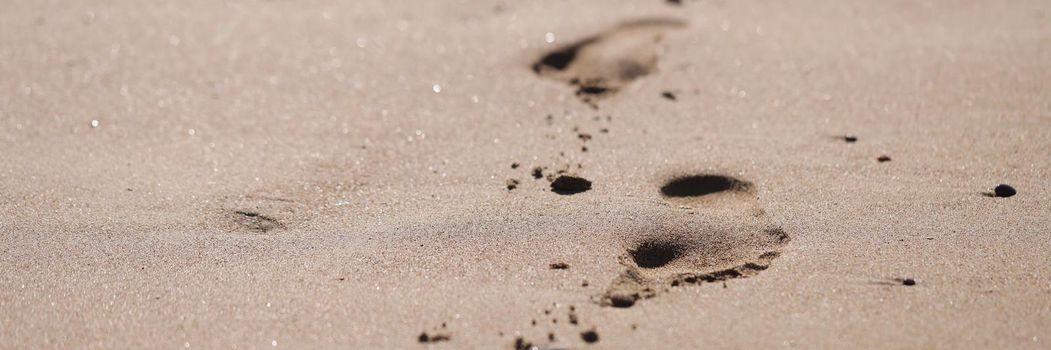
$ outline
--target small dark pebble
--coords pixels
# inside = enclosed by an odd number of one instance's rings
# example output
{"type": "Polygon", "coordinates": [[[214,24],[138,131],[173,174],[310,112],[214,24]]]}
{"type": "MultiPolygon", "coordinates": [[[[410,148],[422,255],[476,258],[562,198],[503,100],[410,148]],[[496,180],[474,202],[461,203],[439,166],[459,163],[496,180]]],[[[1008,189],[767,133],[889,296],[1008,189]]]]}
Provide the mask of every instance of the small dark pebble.
{"type": "Polygon", "coordinates": [[[907,278],[902,281],[902,283],[903,285],[908,286],[912,286],[916,284],[916,282],[914,279],[910,278],[907,278]]]}
{"type": "Polygon", "coordinates": [[[539,179],[543,177],[543,170],[541,167],[537,166],[538,167],[533,168],[531,175],[536,179],[539,179]]]}
{"type": "Polygon", "coordinates": [[[1016,189],[1011,186],[1004,184],[1000,184],[994,188],[994,193],[996,197],[1009,197],[1013,196],[1017,193],[1016,189]]]}
{"type": "Polygon", "coordinates": [[[579,177],[567,175],[560,175],[551,183],[551,187],[554,192],[561,194],[574,194],[586,191],[591,189],[592,182],[586,179],[579,177]]]}
{"type": "Polygon", "coordinates": [[[594,330],[589,330],[581,333],[581,337],[585,342],[590,343],[594,343],[598,341],[599,337],[598,333],[594,330]]]}
{"type": "Polygon", "coordinates": [[[877,160],[880,162],[887,162],[891,160],[892,159],[888,156],[886,155],[882,155],[877,158],[877,160]]]}
{"type": "Polygon", "coordinates": [[[514,348],[517,350],[524,350],[529,349],[533,347],[533,343],[526,341],[521,337],[517,337],[514,344],[514,348]]]}
{"type": "Polygon", "coordinates": [[[582,146],[581,151],[584,152],[588,152],[588,148],[586,146],[582,146]]]}
{"type": "Polygon", "coordinates": [[[518,163],[512,163],[511,166],[512,169],[516,169],[521,165],[518,163]]]}
{"type": "Polygon", "coordinates": [[[555,336],[554,333],[549,333],[548,335],[548,339],[549,341],[553,341],[555,340],[555,336]]]}
{"type": "Polygon", "coordinates": [[[585,142],[591,140],[592,138],[592,136],[590,134],[586,133],[578,133],[578,138],[585,142]]]}
{"type": "Polygon", "coordinates": [[[856,142],[858,139],[856,136],[847,134],[843,138],[843,139],[845,142],[852,143],[856,142]]]}
{"type": "MultiPolygon", "coordinates": [[[[673,92],[669,91],[666,91],[661,94],[664,98],[665,98],[669,100],[674,101],[676,100],[676,96],[673,92]]],[[[681,4],[681,2],[676,2],[677,4],[681,4]]],[[[672,2],[674,1],[670,1],[668,2],[672,2]]]]}
{"type": "Polygon", "coordinates": [[[558,262],[556,263],[551,263],[550,266],[551,269],[568,269],[569,267],[570,266],[566,263],[562,262],[558,262]]]}
{"type": "Polygon", "coordinates": [[[599,130],[601,133],[609,133],[609,129],[607,128],[603,128],[599,130]]]}
{"type": "Polygon", "coordinates": [[[512,190],[516,189],[519,182],[517,179],[508,179],[506,183],[507,190],[512,190]]]}
{"type": "Polygon", "coordinates": [[[589,286],[589,282],[587,280],[583,280],[585,281],[582,281],[582,287],[587,287],[589,286]]]}
{"type": "Polygon", "coordinates": [[[666,0],[667,3],[673,5],[682,5],[682,0],[666,0]]]}
{"type": "Polygon", "coordinates": [[[431,343],[445,341],[449,341],[451,337],[449,335],[443,334],[428,335],[425,331],[418,336],[418,341],[421,343],[431,343]]]}

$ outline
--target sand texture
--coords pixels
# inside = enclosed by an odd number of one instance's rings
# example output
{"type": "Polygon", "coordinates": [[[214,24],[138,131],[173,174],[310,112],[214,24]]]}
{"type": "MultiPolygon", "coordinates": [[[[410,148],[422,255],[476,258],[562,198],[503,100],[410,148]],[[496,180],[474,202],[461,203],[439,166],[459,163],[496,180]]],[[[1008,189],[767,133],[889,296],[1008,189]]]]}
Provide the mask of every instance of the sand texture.
{"type": "Polygon", "coordinates": [[[0,0],[0,348],[172,348],[709,349],[1049,349],[1051,342],[1051,1],[652,0],[436,1],[264,1],[0,0]],[[1016,189],[1010,198],[991,192],[1000,183],[1016,189]]]}

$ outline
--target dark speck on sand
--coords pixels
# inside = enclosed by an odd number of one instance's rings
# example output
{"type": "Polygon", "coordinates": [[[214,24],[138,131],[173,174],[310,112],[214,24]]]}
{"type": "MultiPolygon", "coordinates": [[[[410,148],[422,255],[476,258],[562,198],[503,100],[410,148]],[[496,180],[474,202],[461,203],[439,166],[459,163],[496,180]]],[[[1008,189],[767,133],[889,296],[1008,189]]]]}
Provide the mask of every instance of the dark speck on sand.
{"type": "Polygon", "coordinates": [[[994,195],[997,197],[1009,197],[1013,196],[1018,193],[1012,186],[1004,184],[1000,184],[994,188],[994,195]]]}
{"type": "Polygon", "coordinates": [[[551,184],[552,190],[557,193],[562,194],[574,194],[586,191],[591,189],[592,182],[586,179],[580,177],[568,175],[559,175],[551,184]]]}

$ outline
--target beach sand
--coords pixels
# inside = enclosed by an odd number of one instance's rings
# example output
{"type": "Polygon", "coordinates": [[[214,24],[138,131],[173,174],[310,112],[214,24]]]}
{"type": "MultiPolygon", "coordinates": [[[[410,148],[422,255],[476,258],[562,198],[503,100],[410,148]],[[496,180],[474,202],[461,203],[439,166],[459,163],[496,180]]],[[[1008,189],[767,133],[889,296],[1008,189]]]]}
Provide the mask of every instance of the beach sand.
{"type": "Polygon", "coordinates": [[[7,1],[0,18],[0,348],[518,348],[1033,348],[1051,348],[1051,52],[1051,3],[1044,1],[681,1],[197,1],[7,1]],[[999,198],[988,193],[999,184],[1011,184],[1018,194],[999,198]]]}

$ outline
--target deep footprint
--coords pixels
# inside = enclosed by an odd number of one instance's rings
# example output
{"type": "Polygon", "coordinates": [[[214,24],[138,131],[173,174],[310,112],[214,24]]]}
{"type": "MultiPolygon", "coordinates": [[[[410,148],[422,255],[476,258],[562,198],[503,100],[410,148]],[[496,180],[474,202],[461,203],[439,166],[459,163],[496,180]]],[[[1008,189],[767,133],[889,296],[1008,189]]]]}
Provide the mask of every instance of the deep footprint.
{"type": "Polygon", "coordinates": [[[647,240],[642,242],[634,248],[627,251],[636,265],[641,268],[657,268],[662,267],[684,254],[686,247],[683,245],[671,240],[647,240]]]}
{"type": "Polygon", "coordinates": [[[788,241],[788,234],[771,224],[769,219],[760,208],[753,184],[733,177],[718,175],[702,174],[675,178],[660,188],[663,198],[674,203],[703,203],[703,210],[683,212],[679,219],[656,225],[643,225],[630,232],[626,232],[625,253],[620,259],[626,270],[612,282],[600,299],[602,305],[617,307],[630,307],[640,300],[651,298],[670,287],[714,282],[752,276],[768,268],[772,260],[779,256],[779,251],[788,241]]]}
{"type": "Polygon", "coordinates": [[[594,106],[594,102],[601,98],[615,93],[621,88],[632,81],[656,71],[658,59],[660,55],[659,46],[665,32],[669,30],[683,27],[687,24],[681,20],[665,18],[652,18],[625,22],[614,28],[569,44],[546,54],[533,64],[532,68],[539,76],[568,83],[577,88],[576,94],[584,101],[594,106]]]}
{"type": "Polygon", "coordinates": [[[680,198],[688,198],[728,192],[750,192],[753,184],[730,177],[718,175],[695,175],[676,178],[661,187],[661,192],[665,197],[680,198]]]}

